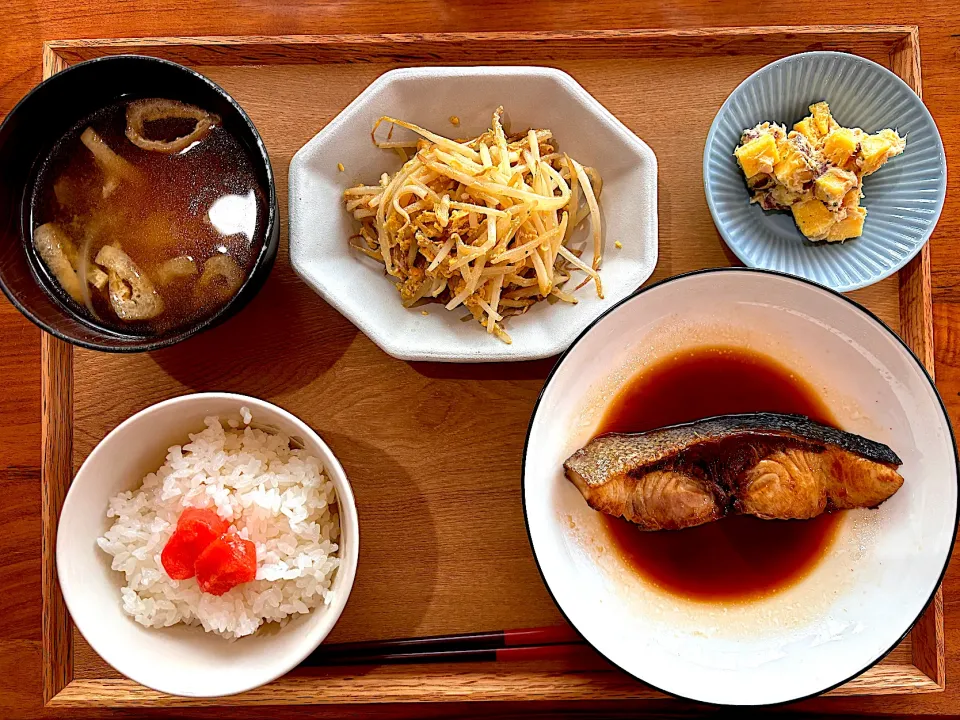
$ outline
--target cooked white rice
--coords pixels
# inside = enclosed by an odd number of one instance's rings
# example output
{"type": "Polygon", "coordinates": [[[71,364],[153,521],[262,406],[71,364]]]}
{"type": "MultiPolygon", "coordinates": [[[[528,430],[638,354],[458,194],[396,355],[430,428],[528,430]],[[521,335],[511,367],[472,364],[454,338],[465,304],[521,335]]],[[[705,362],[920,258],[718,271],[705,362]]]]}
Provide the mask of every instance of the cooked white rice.
{"type": "Polygon", "coordinates": [[[206,417],[204,431],[189,435],[190,443],[169,448],[164,466],[145,477],[139,490],[123,492],[110,500],[106,516],[117,519],[97,544],[113,557],[112,568],[125,574],[126,585],[120,589],[123,610],[144,626],[159,628],[181,623],[197,625],[231,639],[254,633],[263,622],[279,621],[330,602],[333,577],[338,566],[339,521],[334,484],[326,478],[320,461],[299,449],[291,449],[289,437],[250,427],[251,413],[244,407],[240,416],[227,420],[226,430],[217,417],[206,417]],[[241,537],[256,543],[257,578],[218,596],[201,592],[195,578],[177,581],[168,577],[161,563],[161,553],[185,507],[215,507],[222,518],[231,523],[241,537]]]}

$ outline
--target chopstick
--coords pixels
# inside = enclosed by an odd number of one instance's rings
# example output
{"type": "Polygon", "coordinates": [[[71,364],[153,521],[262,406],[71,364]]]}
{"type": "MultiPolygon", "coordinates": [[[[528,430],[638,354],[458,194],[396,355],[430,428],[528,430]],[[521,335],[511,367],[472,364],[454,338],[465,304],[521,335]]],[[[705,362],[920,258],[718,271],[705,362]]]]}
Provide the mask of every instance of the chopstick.
{"type": "Polygon", "coordinates": [[[303,662],[307,666],[432,662],[464,662],[525,660],[539,660],[570,656],[575,653],[582,653],[583,638],[569,626],[507,630],[489,632],[338,644],[322,646],[303,662]]]}
{"type": "Polygon", "coordinates": [[[355,665],[472,662],[550,660],[579,657],[583,655],[583,644],[553,644],[547,645],[498,648],[389,653],[330,657],[311,655],[303,664],[309,666],[332,666],[355,665]]]}

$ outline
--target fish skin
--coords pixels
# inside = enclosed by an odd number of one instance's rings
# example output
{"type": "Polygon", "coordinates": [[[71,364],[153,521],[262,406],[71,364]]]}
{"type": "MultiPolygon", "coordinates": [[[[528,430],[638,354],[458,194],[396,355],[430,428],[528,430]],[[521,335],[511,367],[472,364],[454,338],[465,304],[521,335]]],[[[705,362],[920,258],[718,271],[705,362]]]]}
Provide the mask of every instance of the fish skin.
{"type": "Polygon", "coordinates": [[[774,413],[752,413],[719,416],[636,434],[608,434],[597,437],[563,463],[567,475],[594,509],[625,518],[648,530],[679,529],[713,521],[728,514],[743,513],[769,519],[807,519],[828,511],[877,506],[898,490],[904,480],[895,470],[902,462],[889,446],[818,423],[804,416],[774,413]]]}

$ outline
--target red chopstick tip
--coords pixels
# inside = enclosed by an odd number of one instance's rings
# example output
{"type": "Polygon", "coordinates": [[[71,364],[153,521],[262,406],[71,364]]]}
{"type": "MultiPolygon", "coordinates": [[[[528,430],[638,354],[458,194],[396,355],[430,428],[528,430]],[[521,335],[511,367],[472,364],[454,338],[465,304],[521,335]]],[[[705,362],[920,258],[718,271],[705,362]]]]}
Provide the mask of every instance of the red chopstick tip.
{"type": "Polygon", "coordinates": [[[508,647],[532,645],[569,644],[582,642],[582,637],[569,625],[538,628],[503,630],[504,645],[508,647]]]}

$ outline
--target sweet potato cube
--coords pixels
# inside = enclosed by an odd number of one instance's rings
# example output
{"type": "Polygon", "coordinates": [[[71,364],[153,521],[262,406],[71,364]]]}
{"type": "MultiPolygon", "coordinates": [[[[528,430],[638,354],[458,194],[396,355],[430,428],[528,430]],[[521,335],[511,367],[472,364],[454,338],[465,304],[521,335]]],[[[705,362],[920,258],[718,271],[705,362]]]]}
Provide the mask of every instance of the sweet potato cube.
{"type": "Polygon", "coordinates": [[[865,208],[857,207],[850,212],[845,219],[838,222],[831,227],[828,232],[826,238],[827,242],[832,242],[841,241],[861,236],[862,235],[866,212],[865,208]]]}
{"type": "Polygon", "coordinates": [[[839,127],[832,116],[827,102],[820,102],[810,106],[810,111],[819,137],[824,137],[833,130],[839,127]]]}
{"type": "Polygon", "coordinates": [[[848,169],[847,164],[853,157],[857,150],[859,142],[856,130],[847,128],[837,128],[828,134],[823,143],[823,154],[829,162],[842,168],[848,169]]]}
{"type": "Polygon", "coordinates": [[[834,217],[825,204],[813,198],[798,203],[792,207],[793,217],[801,232],[807,237],[813,240],[823,240],[834,223],[834,217]]]}
{"type": "Polygon", "coordinates": [[[845,208],[855,208],[860,206],[860,200],[863,196],[861,187],[858,185],[857,187],[853,188],[845,195],[841,206],[845,208]]]}
{"type": "Polygon", "coordinates": [[[820,138],[818,131],[814,123],[812,116],[808,116],[794,125],[793,130],[804,136],[810,143],[810,144],[815,146],[818,142],[820,138]]]}
{"type": "Polygon", "coordinates": [[[814,193],[817,198],[828,205],[835,206],[840,205],[847,193],[859,183],[857,177],[854,173],[835,167],[831,167],[814,182],[814,193]]]}
{"type": "Polygon", "coordinates": [[[860,166],[863,175],[868,175],[876,171],[891,158],[903,152],[906,142],[893,130],[885,129],[873,135],[866,135],[861,139],[860,166]]]}
{"type": "Polygon", "coordinates": [[[777,144],[773,136],[768,134],[763,134],[758,137],[743,144],[735,150],[735,154],[744,173],[748,179],[758,174],[772,172],[774,166],[780,159],[777,149],[777,144]]]}
{"type": "Polygon", "coordinates": [[[813,172],[809,165],[805,156],[797,150],[793,143],[788,140],[780,144],[780,161],[773,167],[776,180],[792,191],[800,191],[806,183],[812,180],[813,172]]]}

